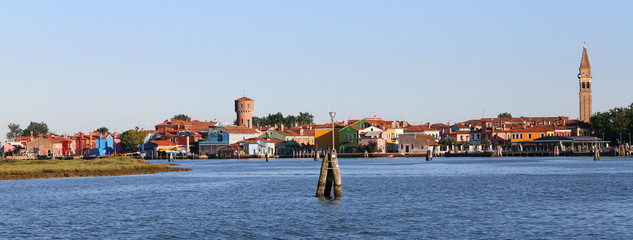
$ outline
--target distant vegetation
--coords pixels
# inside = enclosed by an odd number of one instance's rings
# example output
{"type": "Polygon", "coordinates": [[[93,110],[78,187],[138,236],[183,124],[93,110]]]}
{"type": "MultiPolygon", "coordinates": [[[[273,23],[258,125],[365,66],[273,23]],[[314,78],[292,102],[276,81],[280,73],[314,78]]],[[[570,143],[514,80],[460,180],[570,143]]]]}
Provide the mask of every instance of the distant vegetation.
{"type": "Polygon", "coordinates": [[[300,125],[309,124],[314,121],[314,117],[312,114],[305,112],[300,112],[298,116],[291,115],[285,116],[279,112],[275,114],[270,114],[264,117],[253,117],[253,124],[257,126],[264,126],[268,125],[273,126],[276,124],[278,125],[283,124],[289,127],[294,125],[296,122],[300,125]]]}
{"type": "Polygon", "coordinates": [[[498,118],[512,118],[512,114],[508,113],[509,112],[506,112],[498,114],[498,118]]]}
{"type": "Polygon", "coordinates": [[[49,132],[49,129],[46,123],[42,122],[39,123],[35,122],[30,122],[29,126],[25,129],[21,129],[19,124],[13,123],[9,123],[8,125],[9,131],[6,135],[7,139],[15,139],[16,137],[23,136],[30,136],[32,131],[34,136],[49,132]]]}
{"type": "Polygon", "coordinates": [[[593,131],[593,135],[601,138],[604,134],[604,140],[607,140],[616,143],[620,142],[620,137],[622,138],[622,142],[629,142],[629,134],[633,134],[633,103],[627,107],[617,107],[604,112],[598,112],[593,115],[590,120],[592,124],[593,131]]]}
{"type": "Polygon", "coordinates": [[[108,128],[104,126],[105,127],[101,127],[95,130],[95,132],[98,132],[104,135],[108,133],[109,133],[109,129],[108,128]]]}
{"type": "Polygon", "coordinates": [[[133,130],[129,130],[124,132],[123,132],[120,137],[121,141],[121,144],[125,147],[132,149],[136,149],[142,144],[144,140],[146,135],[145,132],[133,130]]]}
{"type": "Polygon", "coordinates": [[[6,159],[0,161],[0,180],[23,179],[46,178],[69,177],[96,176],[110,176],[125,175],[142,174],[163,172],[186,171],[191,171],[191,169],[185,168],[173,168],[169,165],[163,164],[155,164],[147,163],[146,160],[121,157],[109,158],[89,160],[24,160],[6,159]]]}
{"type": "Polygon", "coordinates": [[[191,121],[191,119],[188,115],[182,114],[178,114],[172,117],[172,119],[175,119],[185,121],[191,121]]]}

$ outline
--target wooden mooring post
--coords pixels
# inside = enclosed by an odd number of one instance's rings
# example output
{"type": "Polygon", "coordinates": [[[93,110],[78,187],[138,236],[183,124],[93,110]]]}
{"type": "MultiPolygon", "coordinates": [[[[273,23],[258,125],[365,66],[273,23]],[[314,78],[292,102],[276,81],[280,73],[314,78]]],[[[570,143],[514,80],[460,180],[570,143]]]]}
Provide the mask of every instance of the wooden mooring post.
{"type": "Polygon", "coordinates": [[[340,199],[342,196],[342,191],[341,176],[339,167],[338,162],[338,158],[334,149],[328,153],[326,153],[323,159],[320,174],[316,195],[316,197],[323,198],[332,198],[332,189],[334,193],[334,199],[340,199]]]}
{"type": "Polygon", "coordinates": [[[598,161],[600,160],[600,156],[599,151],[597,148],[594,148],[594,155],[593,159],[594,161],[598,161]]]}

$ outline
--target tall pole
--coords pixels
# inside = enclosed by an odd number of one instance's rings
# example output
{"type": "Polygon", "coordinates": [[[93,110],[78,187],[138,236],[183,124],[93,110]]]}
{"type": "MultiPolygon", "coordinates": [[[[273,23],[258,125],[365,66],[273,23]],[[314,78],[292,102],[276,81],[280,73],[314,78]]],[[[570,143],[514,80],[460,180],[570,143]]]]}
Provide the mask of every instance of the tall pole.
{"type": "Polygon", "coordinates": [[[334,120],[336,113],[334,111],[330,111],[332,112],[329,112],[331,118],[332,130],[332,149],[335,149],[335,141],[334,124],[334,120]]]}

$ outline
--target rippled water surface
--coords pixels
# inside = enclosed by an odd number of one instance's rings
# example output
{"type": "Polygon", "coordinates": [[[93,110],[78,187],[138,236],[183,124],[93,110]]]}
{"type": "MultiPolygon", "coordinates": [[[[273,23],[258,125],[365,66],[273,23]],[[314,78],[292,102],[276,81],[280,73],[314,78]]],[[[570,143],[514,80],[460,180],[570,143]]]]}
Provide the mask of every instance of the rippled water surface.
{"type": "Polygon", "coordinates": [[[260,239],[277,238],[400,239],[423,238],[491,238],[532,239],[536,238],[633,239],[633,158],[604,158],[597,163],[586,157],[554,158],[435,158],[431,163],[418,158],[368,159],[340,159],[343,184],[343,200],[331,201],[314,198],[319,174],[320,162],[299,159],[245,160],[202,160],[176,161],[184,167],[194,168],[193,172],[184,172],[126,176],[0,181],[0,238],[78,238],[189,239],[212,238],[249,238],[260,239]]]}

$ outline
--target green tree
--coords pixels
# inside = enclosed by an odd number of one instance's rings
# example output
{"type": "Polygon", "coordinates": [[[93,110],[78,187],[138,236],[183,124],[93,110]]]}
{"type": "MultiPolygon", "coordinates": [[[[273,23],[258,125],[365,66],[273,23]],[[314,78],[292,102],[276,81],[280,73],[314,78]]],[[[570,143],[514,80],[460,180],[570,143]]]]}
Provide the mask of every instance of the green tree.
{"type": "Polygon", "coordinates": [[[108,133],[109,133],[109,131],[107,127],[103,126],[104,127],[101,127],[95,130],[95,132],[98,132],[104,135],[108,133]]]}
{"type": "Polygon", "coordinates": [[[491,141],[487,139],[486,139],[481,142],[487,147],[491,145],[491,141]]]}
{"type": "Polygon", "coordinates": [[[370,141],[367,147],[366,146],[366,150],[370,153],[373,153],[378,151],[377,142],[373,141],[370,141]]]}
{"type": "Polygon", "coordinates": [[[49,129],[46,123],[42,122],[39,123],[35,122],[30,122],[30,123],[26,129],[24,129],[22,135],[25,136],[30,136],[30,135],[32,131],[34,136],[50,132],[49,131],[49,129]]]}
{"type": "Polygon", "coordinates": [[[299,116],[297,118],[298,124],[303,125],[312,123],[314,119],[314,116],[311,114],[307,112],[299,112],[299,116]]]}
{"type": "Polygon", "coordinates": [[[447,137],[443,139],[440,142],[440,144],[447,146],[452,146],[456,144],[457,140],[455,138],[449,137],[447,137]]]}
{"type": "Polygon", "coordinates": [[[173,115],[172,119],[176,119],[184,121],[191,121],[191,119],[188,115],[184,114],[178,114],[174,116],[173,115]]]}
{"type": "MultiPolygon", "coordinates": [[[[592,125],[593,134],[600,137],[604,136],[604,140],[612,141],[610,142],[614,143],[618,143],[620,140],[620,133],[623,136],[627,135],[633,132],[633,103],[630,106],[622,108],[623,107],[617,107],[608,111],[604,112],[598,112],[593,115],[590,120],[592,125]]],[[[624,142],[624,138],[622,141],[624,142]]]]}
{"type": "Polygon", "coordinates": [[[498,114],[498,118],[512,118],[512,114],[508,113],[509,112],[506,112],[498,114]]]}
{"type": "Polygon", "coordinates": [[[132,130],[128,130],[123,133],[122,133],[120,137],[122,146],[132,149],[136,149],[142,144],[143,144],[146,134],[145,132],[141,131],[132,130]]]}
{"type": "Polygon", "coordinates": [[[8,124],[9,131],[6,135],[7,139],[11,140],[22,135],[23,134],[23,130],[20,128],[19,124],[11,123],[8,124]]]}
{"type": "Polygon", "coordinates": [[[282,123],[283,124],[289,127],[294,126],[295,123],[298,123],[300,125],[309,124],[313,122],[314,116],[306,112],[307,113],[300,112],[298,116],[292,115],[285,116],[279,112],[275,114],[268,114],[268,116],[262,117],[253,117],[253,124],[257,126],[267,126],[265,125],[274,126],[276,123],[279,127],[282,123]]]}

